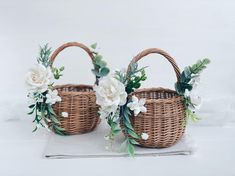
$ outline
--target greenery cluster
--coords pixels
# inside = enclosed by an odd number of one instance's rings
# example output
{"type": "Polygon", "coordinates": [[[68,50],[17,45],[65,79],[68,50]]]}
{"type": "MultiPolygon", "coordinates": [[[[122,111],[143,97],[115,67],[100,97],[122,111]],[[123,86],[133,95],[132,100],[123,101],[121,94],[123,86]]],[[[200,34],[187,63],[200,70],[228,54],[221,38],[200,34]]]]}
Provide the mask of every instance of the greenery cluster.
{"type": "MultiPolygon", "coordinates": [[[[121,106],[119,110],[118,109],[118,114],[108,116],[108,123],[111,128],[110,134],[109,135],[109,139],[113,140],[118,134],[121,131],[119,127],[119,120],[123,126],[123,130],[125,135],[125,139],[121,146],[121,150],[126,150],[130,156],[134,156],[135,150],[134,145],[138,144],[137,140],[141,138],[141,136],[135,133],[135,132],[130,119],[131,115],[130,109],[126,106],[130,101],[128,98],[127,101],[125,105],[121,106]]],[[[126,91],[129,94],[133,92],[133,91],[141,86],[141,82],[146,80],[147,79],[144,68],[145,70],[146,66],[140,69],[138,69],[138,64],[136,63],[131,63],[127,73],[123,73],[122,71],[116,71],[115,74],[115,78],[117,79],[125,85],[126,91]]]]}
{"type": "Polygon", "coordinates": [[[205,69],[210,62],[210,60],[208,59],[202,59],[204,60],[200,60],[196,63],[191,66],[186,67],[182,73],[181,74],[179,82],[178,81],[175,85],[175,88],[178,94],[182,96],[184,96],[184,101],[183,99],[186,109],[186,121],[189,119],[193,120],[191,121],[196,121],[200,119],[195,113],[194,108],[195,110],[195,106],[191,101],[190,97],[188,97],[184,95],[186,90],[191,91],[193,88],[193,86],[191,82],[193,78],[199,77],[201,72],[205,69]]]}
{"type": "MultiPolygon", "coordinates": [[[[48,92],[48,90],[42,93],[30,93],[29,92],[28,97],[32,97],[35,101],[36,100],[34,104],[29,105],[30,110],[29,115],[35,114],[35,118],[34,118],[33,122],[37,124],[34,130],[32,131],[34,132],[38,129],[39,125],[50,129],[54,131],[58,134],[65,135],[65,131],[64,129],[60,127],[60,123],[57,116],[52,107],[53,106],[47,103],[46,102],[46,95],[48,92]]],[[[39,57],[37,58],[37,62],[40,64],[44,65],[46,68],[50,67],[54,76],[55,79],[59,79],[62,75],[62,71],[64,70],[64,66],[59,69],[52,67],[52,64],[50,60],[50,56],[52,52],[51,48],[47,44],[42,47],[40,47],[39,57]]],[[[53,84],[49,85],[48,89],[53,89],[53,84]]]]}
{"type": "MultiPolygon", "coordinates": [[[[98,84],[98,79],[105,76],[109,74],[110,71],[108,67],[107,68],[107,64],[103,59],[103,57],[98,53],[94,51],[93,52],[94,59],[93,60],[94,69],[93,67],[92,71],[93,73],[96,77],[96,84],[98,84]]],[[[95,50],[97,47],[97,43],[94,44],[93,45],[92,43],[91,48],[95,50]]]]}
{"type": "Polygon", "coordinates": [[[210,62],[210,60],[206,58],[207,59],[200,60],[195,64],[191,66],[186,67],[182,73],[181,74],[179,82],[178,81],[175,85],[175,88],[178,94],[180,95],[184,95],[186,89],[189,89],[187,90],[191,91],[193,87],[191,83],[190,85],[190,81],[195,77],[199,76],[200,74],[206,67],[210,62]]]}

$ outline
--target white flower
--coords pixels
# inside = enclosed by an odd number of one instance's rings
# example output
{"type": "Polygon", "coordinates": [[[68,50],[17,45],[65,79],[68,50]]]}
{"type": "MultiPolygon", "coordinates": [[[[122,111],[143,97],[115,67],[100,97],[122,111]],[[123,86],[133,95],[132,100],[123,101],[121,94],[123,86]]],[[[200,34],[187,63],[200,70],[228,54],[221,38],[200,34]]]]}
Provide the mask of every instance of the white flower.
{"type": "Polygon", "coordinates": [[[68,112],[62,112],[61,115],[62,117],[67,118],[69,116],[68,112]]]}
{"type": "Polygon", "coordinates": [[[187,89],[185,89],[184,97],[189,97],[190,95],[190,91],[187,89]]]}
{"type": "Polygon", "coordinates": [[[192,104],[198,107],[200,106],[202,101],[200,96],[197,95],[193,93],[190,94],[190,99],[192,104]]]}
{"type": "Polygon", "coordinates": [[[186,98],[189,98],[193,106],[194,107],[189,106],[190,109],[193,110],[195,109],[195,106],[198,110],[200,106],[202,101],[200,96],[199,96],[194,92],[196,91],[191,91],[191,92],[187,89],[186,88],[184,95],[186,98]]]}
{"type": "Polygon", "coordinates": [[[110,140],[110,136],[108,135],[107,135],[103,138],[106,140],[110,140]]]}
{"type": "Polygon", "coordinates": [[[52,105],[56,103],[57,102],[61,101],[61,97],[58,96],[58,91],[56,90],[50,91],[52,90],[48,90],[48,93],[46,95],[46,99],[47,97],[46,102],[47,104],[51,104],[52,105]]]}
{"type": "Polygon", "coordinates": [[[50,68],[46,68],[46,67],[40,64],[39,64],[34,68],[30,69],[28,73],[26,75],[26,84],[29,90],[29,91],[33,92],[37,92],[41,93],[45,92],[48,88],[48,85],[52,83],[53,77],[53,75],[50,68]]]}
{"type": "Polygon", "coordinates": [[[96,93],[96,103],[101,106],[100,113],[100,114],[104,113],[108,114],[107,113],[115,112],[117,110],[118,106],[121,106],[125,104],[126,102],[127,94],[125,91],[125,87],[121,82],[114,78],[110,76],[106,76],[106,77],[100,79],[98,87],[96,84],[94,87],[94,89],[96,93]]]}
{"type": "Polygon", "coordinates": [[[135,96],[132,96],[132,101],[127,104],[127,107],[131,108],[129,109],[133,111],[134,111],[134,116],[136,116],[141,112],[145,113],[146,112],[147,112],[146,106],[145,108],[144,105],[146,101],[147,100],[143,99],[137,100],[139,99],[135,96]]]}
{"type": "Polygon", "coordinates": [[[150,136],[146,133],[142,133],[141,136],[141,137],[143,140],[147,140],[149,137],[150,136]]]}
{"type": "Polygon", "coordinates": [[[198,74],[197,76],[193,77],[189,83],[193,86],[193,89],[197,88],[200,82],[200,78],[198,74]]]}

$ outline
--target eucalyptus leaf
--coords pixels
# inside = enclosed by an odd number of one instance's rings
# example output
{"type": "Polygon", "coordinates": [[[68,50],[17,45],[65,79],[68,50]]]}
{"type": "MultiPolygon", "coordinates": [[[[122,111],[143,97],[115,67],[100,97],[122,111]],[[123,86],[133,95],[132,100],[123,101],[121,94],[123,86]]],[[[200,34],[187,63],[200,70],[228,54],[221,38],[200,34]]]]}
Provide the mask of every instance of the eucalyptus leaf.
{"type": "Polygon", "coordinates": [[[106,67],[102,68],[100,72],[100,76],[103,77],[107,75],[109,75],[107,74],[111,71],[106,67]]]}
{"type": "Polygon", "coordinates": [[[134,145],[139,145],[139,144],[136,140],[132,139],[129,139],[130,143],[134,145]]]}
{"type": "Polygon", "coordinates": [[[135,151],[135,150],[134,146],[130,143],[128,143],[127,149],[129,156],[132,156],[133,158],[135,151]]]}
{"type": "Polygon", "coordinates": [[[36,125],[32,132],[35,132],[38,128],[36,125]]]}
{"type": "Polygon", "coordinates": [[[92,49],[96,49],[97,47],[97,43],[95,43],[90,46],[92,49]]]}
{"type": "Polygon", "coordinates": [[[57,116],[51,115],[50,118],[54,124],[60,124],[59,120],[55,117],[57,116]]]}
{"type": "Polygon", "coordinates": [[[54,115],[56,116],[56,115],[52,107],[50,106],[52,105],[48,105],[47,107],[49,112],[54,115]]]}
{"type": "Polygon", "coordinates": [[[31,111],[28,113],[26,114],[31,115],[34,113],[35,109],[31,109],[33,110],[31,111]]]}
{"type": "Polygon", "coordinates": [[[126,127],[133,131],[134,131],[134,129],[131,124],[132,123],[128,123],[130,122],[126,120],[123,120],[123,122],[125,126],[126,127]]]}
{"type": "Polygon", "coordinates": [[[136,139],[140,139],[139,135],[138,135],[133,131],[129,129],[126,129],[129,135],[136,139]]]}

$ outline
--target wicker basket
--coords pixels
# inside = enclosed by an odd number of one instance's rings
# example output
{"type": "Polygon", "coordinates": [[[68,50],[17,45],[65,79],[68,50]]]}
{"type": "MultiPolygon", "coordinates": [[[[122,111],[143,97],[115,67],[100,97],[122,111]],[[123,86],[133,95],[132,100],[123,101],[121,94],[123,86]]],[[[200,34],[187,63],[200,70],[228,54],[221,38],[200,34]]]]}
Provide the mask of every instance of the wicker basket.
{"type": "MultiPolygon", "coordinates": [[[[75,134],[84,133],[92,131],[99,123],[100,119],[98,116],[98,105],[96,105],[96,98],[95,93],[92,86],[88,85],[78,85],[69,84],[56,86],[53,89],[57,89],[60,97],[62,98],[62,101],[57,103],[53,106],[54,112],[58,115],[58,119],[61,123],[61,127],[65,129],[65,133],[70,135],[75,134]],[[66,118],[61,116],[61,112],[67,112],[69,116],[66,118]]],[[[80,43],[75,42],[71,42],[63,45],[56,49],[50,58],[52,63],[53,63],[56,57],[60,52],[66,48],[75,46],[81,48],[87,52],[92,61],[93,59],[93,54],[88,47],[80,43]]]]}
{"type": "MultiPolygon", "coordinates": [[[[137,117],[131,116],[132,124],[136,133],[140,134],[143,132],[147,133],[150,137],[146,140],[137,140],[141,146],[145,147],[158,148],[170,147],[174,144],[181,138],[185,131],[185,127],[184,123],[186,115],[182,97],[177,94],[176,91],[168,89],[160,88],[146,88],[137,90],[131,94],[136,96],[139,98],[145,98],[146,102],[145,106],[147,109],[147,113],[140,113],[137,117]]],[[[179,68],[173,58],[169,54],[162,50],[156,48],[152,48],[143,51],[133,58],[132,62],[137,62],[145,56],[153,53],[157,53],[163,56],[170,62],[174,69],[178,81],[180,78],[180,72],[179,68]]]]}

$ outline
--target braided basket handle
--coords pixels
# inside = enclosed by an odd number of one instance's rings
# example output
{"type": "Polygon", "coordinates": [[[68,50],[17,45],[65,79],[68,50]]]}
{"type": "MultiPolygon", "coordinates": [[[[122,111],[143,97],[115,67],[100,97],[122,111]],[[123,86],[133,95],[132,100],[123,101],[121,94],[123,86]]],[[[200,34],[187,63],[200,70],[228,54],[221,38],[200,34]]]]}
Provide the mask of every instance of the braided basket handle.
{"type": "Polygon", "coordinates": [[[156,48],[149,48],[151,49],[147,49],[141,52],[132,59],[132,60],[128,67],[128,72],[130,69],[130,67],[131,63],[136,63],[141,59],[146,56],[150,54],[155,53],[159,54],[163,56],[170,62],[175,72],[177,79],[178,82],[180,79],[180,77],[181,73],[179,68],[174,59],[166,52],[160,49],[156,48]]]}

